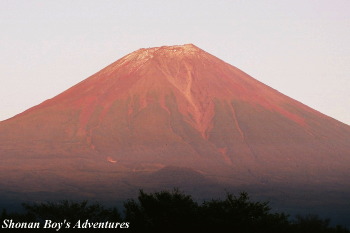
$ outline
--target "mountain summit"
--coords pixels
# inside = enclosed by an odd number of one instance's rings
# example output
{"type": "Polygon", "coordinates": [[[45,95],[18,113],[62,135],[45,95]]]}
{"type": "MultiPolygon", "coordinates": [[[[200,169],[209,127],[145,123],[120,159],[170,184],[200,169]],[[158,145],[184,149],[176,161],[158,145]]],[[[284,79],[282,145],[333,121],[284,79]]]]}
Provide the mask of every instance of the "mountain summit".
{"type": "Polygon", "coordinates": [[[350,127],[318,112],[286,96],[256,80],[240,70],[191,44],[179,46],[165,46],[138,50],[125,56],[88,78],[55,97],[44,102],[8,120],[0,122],[0,164],[2,177],[15,181],[22,179],[20,174],[32,174],[25,179],[39,174],[48,176],[38,189],[39,190],[53,179],[99,182],[107,174],[110,179],[116,176],[141,172],[154,172],[169,166],[189,168],[201,175],[234,184],[290,183],[307,184],[324,182],[329,183],[349,184],[350,156],[350,127]]]}

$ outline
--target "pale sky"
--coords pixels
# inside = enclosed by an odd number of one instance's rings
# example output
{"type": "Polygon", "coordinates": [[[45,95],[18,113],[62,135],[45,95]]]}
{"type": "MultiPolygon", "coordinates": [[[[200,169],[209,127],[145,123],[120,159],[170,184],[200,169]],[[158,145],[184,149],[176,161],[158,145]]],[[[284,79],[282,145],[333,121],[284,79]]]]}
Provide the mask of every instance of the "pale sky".
{"type": "Polygon", "coordinates": [[[174,1],[154,0],[94,0],[0,0],[0,120],[4,120],[15,115],[56,95],[86,78],[125,55],[141,48],[192,43],[204,50],[239,68],[263,83],[325,114],[350,125],[350,0],[194,0],[178,0],[174,1]]]}

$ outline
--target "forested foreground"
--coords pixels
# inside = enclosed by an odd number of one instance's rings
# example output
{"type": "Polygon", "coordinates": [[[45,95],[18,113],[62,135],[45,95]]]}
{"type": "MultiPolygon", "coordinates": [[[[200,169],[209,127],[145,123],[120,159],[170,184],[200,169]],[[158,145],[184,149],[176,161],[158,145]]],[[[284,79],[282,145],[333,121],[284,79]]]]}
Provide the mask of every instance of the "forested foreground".
{"type": "Polygon", "coordinates": [[[120,231],[137,232],[226,232],[253,233],[290,233],[317,233],[330,232],[345,233],[350,231],[340,226],[332,227],[329,219],[322,219],[314,215],[290,217],[287,213],[276,213],[272,212],[268,202],[257,202],[251,201],[248,194],[244,192],[237,196],[228,193],[224,200],[210,200],[199,204],[190,196],[176,190],[151,193],[147,193],[141,190],[137,199],[131,199],[124,202],[124,208],[122,212],[116,208],[107,208],[98,203],[91,204],[86,201],[78,202],[73,202],[65,200],[55,203],[51,202],[36,204],[23,204],[25,211],[21,213],[10,213],[3,209],[1,217],[2,230],[6,229],[10,230],[30,228],[51,229],[57,231],[73,230],[78,228],[106,230],[116,232],[120,231]]]}

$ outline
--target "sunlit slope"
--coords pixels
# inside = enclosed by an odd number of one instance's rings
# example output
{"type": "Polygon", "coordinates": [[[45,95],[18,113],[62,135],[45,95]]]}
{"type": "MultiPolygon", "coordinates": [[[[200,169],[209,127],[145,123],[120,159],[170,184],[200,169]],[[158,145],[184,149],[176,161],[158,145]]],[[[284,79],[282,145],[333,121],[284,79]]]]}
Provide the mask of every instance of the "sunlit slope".
{"type": "MultiPolygon", "coordinates": [[[[75,180],[84,179],[78,173],[91,171],[110,176],[138,172],[152,172],[168,166],[186,167],[208,176],[222,181],[240,184],[249,183],[329,183],[350,184],[350,127],[318,112],[284,95],[256,80],[240,70],[191,44],[180,46],[168,46],[138,50],[122,58],[57,96],[42,103],[8,120],[0,122],[0,166],[3,174],[25,171],[49,171],[58,176],[75,180]]],[[[94,175],[85,179],[94,180],[94,175]]],[[[16,179],[14,174],[10,179],[16,179]]]]}

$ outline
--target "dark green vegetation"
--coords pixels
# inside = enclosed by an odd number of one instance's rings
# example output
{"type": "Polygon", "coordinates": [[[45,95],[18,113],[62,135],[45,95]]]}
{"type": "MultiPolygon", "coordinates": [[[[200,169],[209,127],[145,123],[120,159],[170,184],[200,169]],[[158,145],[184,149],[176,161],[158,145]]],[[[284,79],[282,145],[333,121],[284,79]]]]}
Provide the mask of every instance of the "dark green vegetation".
{"type": "MultiPolygon", "coordinates": [[[[257,202],[251,201],[247,193],[243,192],[238,196],[227,193],[225,200],[215,200],[205,201],[201,204],[196,203],[191,196],[174,189],[173,191],[166,191],[151,193],[147,193],[141,190],[137,199],[131,199],[124,202],[124,209],[122,214],[115,208],[107,208],[100,204],[90,204],[86,201],[78,202],[63,201],[55,203],[51,202],[36,204],[22,204],[26,212],[20,213],[8,213],[4,210],[1,215],[1,225],[5,219],[11,219],[15,222],[43,222],[48,219],[54,222],[70,222],[70,229],[79,221],[83,222],[88,219],[91,222],[126,222],[130,224],[128,229],[118,229],[118,230],[138,232],[211,232],[219,230],[226,230],[230,229],[230,232],[251,233],[272,233],[276,232],[297,233],[329,233],[346,233],[350,231],[340,226],[331,227],[328,219],[322,219],[317,216],[312,215],[306,216],[296,216],[293,220],[286,213],[272,213],[271,209],[268,202],[257,202]]],[[[61,230],[65,230],[63,226],[61,230]]],[[[113,231],[117,229],[109,229],[113,231]]]]}

